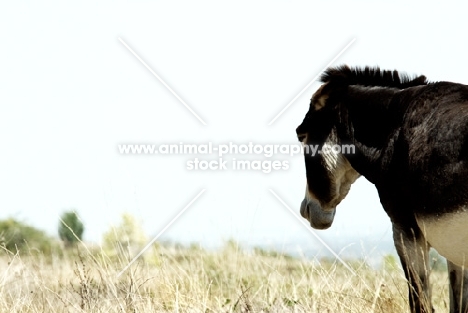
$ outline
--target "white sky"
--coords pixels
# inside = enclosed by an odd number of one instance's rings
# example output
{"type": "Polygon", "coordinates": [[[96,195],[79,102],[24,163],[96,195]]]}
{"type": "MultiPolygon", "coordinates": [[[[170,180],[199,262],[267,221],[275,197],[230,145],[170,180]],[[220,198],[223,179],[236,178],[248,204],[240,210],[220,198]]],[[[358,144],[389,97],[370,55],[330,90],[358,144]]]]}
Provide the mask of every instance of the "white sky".
{"type": "MultiPolygon", "coordinates": [[[[85,240],[99,241],[102,233],[118,220],[121,212],[128,212],[141,219],[148,234],[154,235],[203,189],[207,190],[166,233],[166,237],[187,242],[200,241],[209,244],[231,238],[258,243],[317,242],[267,190],[274,189],[297,213],[306,188],[302,156],[288,158],[290,170],[269,173],[228,171],[195,172],[186,170],[185,163],[191,156],[124,156],[117,153],[117,145],[121,143],[241,143],[296,143],[295,129],[307,111],[310,96],[319,85],[315,82],[272,126],[266,126],[286,104],[297,95],[342,48],[355,37],[355,43],[333,64],[368,65],[426,75],[429,79],[468,82],[466,59],[468,48],[465,34],[468,24],[464,4],[408,2],[287,1],[265,1],[119,1],[41,2],[3,2],[0,7],[0,218],[13,216],[55,235],[59,214],[70,208],[76,209],[85,222],[85,240]],[[118,41],[119,36],[125,41],[209,124],[204,126],[118,41]]],[[[373,186],[361,178],[353,186],[348,197],[338,208],[334,224],[329,230],[318,232],[326,241],[335,238],[359,240],[391,237],[390,223],[381,206],[373,186]]]]}

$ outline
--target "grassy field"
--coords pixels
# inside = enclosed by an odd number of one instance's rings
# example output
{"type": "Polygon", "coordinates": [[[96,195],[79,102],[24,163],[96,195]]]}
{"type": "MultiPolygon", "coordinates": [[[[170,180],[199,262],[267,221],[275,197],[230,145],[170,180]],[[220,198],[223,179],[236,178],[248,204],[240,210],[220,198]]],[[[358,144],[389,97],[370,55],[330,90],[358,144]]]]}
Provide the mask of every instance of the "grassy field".
{"type": "MultiPolygon", "coordinates": [[[[206,251],[196,246],[182,247],[175,245],[156,245],[119,277],[116,276],[128,263],[128,258],[98,251],[91,251],[82,246],[59,255],[44,256],[34,251],[14,254],[5,250],[0,258],[1,275],[0,294],[0,312],[350,312],[354,313],[377,312],[407,312],[407,286],[398,262],[392,257],[388,257],[381,269],[375,270],[358,260],[348,262],[355,274],[341,264],[328,260],[313,260],[301,259],[259,249],[249,251],[241,249],[233,242],[229,242],[217,252],[206,251]]],[[[433,270],[432,274],[434,305],[436,311],[448,311],[447,276],[446,272],[433,270]]]]}

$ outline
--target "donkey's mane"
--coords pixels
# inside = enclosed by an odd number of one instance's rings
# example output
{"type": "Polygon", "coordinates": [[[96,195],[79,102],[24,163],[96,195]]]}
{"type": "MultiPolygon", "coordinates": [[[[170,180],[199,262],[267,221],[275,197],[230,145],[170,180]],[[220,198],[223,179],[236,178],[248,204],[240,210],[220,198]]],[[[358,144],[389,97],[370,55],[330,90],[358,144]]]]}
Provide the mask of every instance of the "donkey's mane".
{"type": "Polygon", "coordinates": [[[410,87],[428,84],[426,77],[424,75],[412,77],[394,70],[382,70],[378,67],[369,67],[361,68],[357,67],[351,68],[345,65],[334,67],[330,67],[320,76],[320,81],[327,84],[328,82],[349,85],[376,86],[397,88],[402,89],[410,87]]]}

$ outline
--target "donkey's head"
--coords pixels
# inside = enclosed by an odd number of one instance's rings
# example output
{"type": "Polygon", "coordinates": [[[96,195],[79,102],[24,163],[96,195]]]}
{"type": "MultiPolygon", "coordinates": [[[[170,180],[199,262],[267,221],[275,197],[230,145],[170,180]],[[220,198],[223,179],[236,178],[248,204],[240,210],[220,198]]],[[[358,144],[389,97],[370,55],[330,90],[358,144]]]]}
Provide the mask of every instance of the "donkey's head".
{"type": "Polygon", "coordinates": [[[310,103],[310,107],[303,121],[296,130],[299,141],[303,143],[307,183],[305,197],[301,204],[300,212],[302,216],[308,220],[313,228],[320,229],[325,229],[331,226],[335,215],[336,206],[344,199],[348,192],[352,183],[360,176],[352,167],[343,153],[343,145],[337,134],[337,124],[339,120],[339,100],[334,96],[333,87],[328,84],[324,84],[313,95],[310,103]]]}

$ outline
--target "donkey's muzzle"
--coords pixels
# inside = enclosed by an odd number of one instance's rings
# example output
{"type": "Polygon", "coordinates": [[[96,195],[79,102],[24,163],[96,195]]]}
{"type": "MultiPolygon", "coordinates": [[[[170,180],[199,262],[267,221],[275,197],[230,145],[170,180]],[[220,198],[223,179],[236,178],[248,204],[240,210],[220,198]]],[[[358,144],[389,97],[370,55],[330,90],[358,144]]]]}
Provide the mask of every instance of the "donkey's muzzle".
{"type": "Polygon", "coordinates": [[[300,212],[302,216],[309,221],[312,228],[317,229],[325,229],[329,228],[332,224],[334,219],[336,209],[329,211],[324,211],[320,205],[317,201],[313,199],[309,199],[305,198],[301,203],[300,212]]]}

